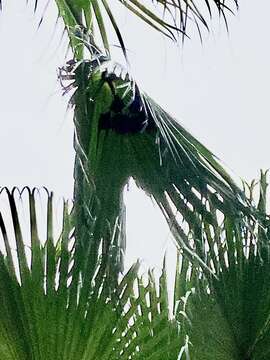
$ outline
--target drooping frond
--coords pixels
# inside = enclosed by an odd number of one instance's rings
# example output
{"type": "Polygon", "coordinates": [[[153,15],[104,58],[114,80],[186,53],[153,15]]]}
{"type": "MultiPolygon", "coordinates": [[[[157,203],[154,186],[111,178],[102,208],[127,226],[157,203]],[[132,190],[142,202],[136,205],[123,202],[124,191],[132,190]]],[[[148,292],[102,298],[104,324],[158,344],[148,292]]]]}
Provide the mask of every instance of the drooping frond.
{"type": "Polygon", "coordinates": [[[96,219],[100,233],[100,238],[105,250],[112,246],[118,253],[119,262],[125,247],[123,188],[132,176],[138,185],[155,200],[165,216],[177,243],[192,257],[197,256],[190,248],[187,230],[192,230],[197,247],[198,261],[202,260],[204,256],[200,247],[202,236],[199,224],[202,219],[209,224],[216,224],[210,207],[214,207],[237,218],[241,212],[245,212],[247,203],[245,197],[209,150],[202,145],[146,94],[142,93],[135,82],[121,66],[106,62],[100,67],[98,62],[84,61],[73,65],[74,86],[76,90],[72,100],[75,107],[75,125],[76,129],[75,146],[76,153],[75,174],[75,206],[79,223],[78,229],[87,228],[87,214],[91,213],[96,219]],[[111,239],[111,234],[117,235],[113,244],[109,244],[106,238],[111,239]],[[184,219],[185,227],[181,226],[184,219]]]}
{"type": "Polygon", "coordinates": [[[45,194],[45,204],[38,200],[39,191],[27,189],[22,191],[3,189],[0,196],[0,358],[4,360],[89,360],[93,359],[108,360],[143,360],[170,360],[177,359],[180,349],[181,342],[179,326],[174,317],[169,316],[166,271],[164,266],[160,279],[156,281],[150,272],[145,283],[137,273],[139,264],[134,264],[110,294],[107,290],[108,279],[102,268],[102,261],[97,264],[95,274],[91,273],[91,254],[83,249],[75,241],[66,202],[63,208],[63,226],[58,237],[54,230],[54,224],[56,219],[52,194],[45,194]]]}
{"type": "MultiPolygon", "coordinates": [[[[264,218],[264,226],[255,221],[235,224],[235,218],[226,215],[222,218],[216,214],[218,226],[213,227],[203,223],[205,258],[207,263],[213,270],[215,277],[204,276],[195,268],[189,265],[192,270],[193,274],[186,283],[192,289],[185,309],[187,313],[186,330],[189,341],[187,348],[190,358],[196,360],[210,360],[214,359],[227,360],[240,360],[244,359],[267,360],[270,355],[270,325],[269,321],[270,311],[270,292],[269,288],[270,276],[270,226],[269,217],[266,212],[266,174],[263,173],[259,184],[260,192],[260,197],[257,208],[264,218]]],[[[250,191],[254,193],[254,182],[250,191]]]]}
{"type": "MultiPolygon", "coordinates": [[[[171,39],[176,40],[181,36],[183,38],[189,35],[189,26],[192,22],[198,30],[201,37],[201,24],[208,30],[208,25],[214,11],[216,9],[218,14],[223,18],[227,27],[227,14],[232,12],[238,5],[236,0],[205,0],[201,1],[195,0],[191,1],[187,0],[170,1],[166,0],[145,1],[141,0],[118,0],[119,4],[127,9],[131,14],[147,24],[152,28],[171,39]]],[[[115,6],[111,1],[105,0],[55,0],[59,11],[59,15],[63,20],[71,40],[71,44],[75,53],[77,59],[81,59],[83,44],[92,44],[88,49],[94,55],[98,45],[102,47],[102,51],[105,55],[109,55],[110,49],[110,36],[108,32],[108,25],[114,31],[125,56],[126,56],[126,49],[122,33],[119,27],[115,6]],[[97,44],[97,33],[101,39],[101,44],[97,44]]],[[[38,1],[35,1],[36,8],[38,1]]]]}

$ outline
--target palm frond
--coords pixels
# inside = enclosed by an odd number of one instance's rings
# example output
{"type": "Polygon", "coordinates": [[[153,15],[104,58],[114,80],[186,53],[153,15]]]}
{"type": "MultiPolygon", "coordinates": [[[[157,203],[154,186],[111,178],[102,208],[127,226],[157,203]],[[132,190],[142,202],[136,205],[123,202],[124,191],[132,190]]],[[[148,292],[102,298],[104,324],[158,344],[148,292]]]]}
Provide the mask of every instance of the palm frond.
{"type": "MultiPolygon", "coordinates": [[[[217,9],[218,14],[223,18],[227,27],[227,14],[232,13],[234,9],[238,7],[237,0],[210,0],[198,1],[180,0],[176,1],[160,0],[153,1],[131,0],[118,0],[119,4],[126,8],[131,14],[147,24],[152,28],[165,36],[175,40],[179,39],[179,35],[184,39],[188,34],[189,23],[193,23],[198,31],[201,38],[201,24],[207,29],[214,10],[217,9]]],[[[109,55],[110,51],[110,37],[107,29],[109,25],[115,33],[121,48],[125,56],[127,56],[126,49],[122,33],[119,27],[116,12],[113,5],[107,0],[55,0],[59,11],[59,16],[63,19],[66,30],[67,29],[75,55],[78,61],[82,58],[84,44],[91,44],[90,49],[91,54],[95,54],[98,44],[96,35],[99,34],[101,41],[101,50],[105,55],[109,55]]],[[[35,1],[35,9],[37,6],[38,1],[35,1]]]]}
{"type": "Polygon", "coordinates": [[[216,359],[238,360],[243,359],[265,360],[269,358],[270,352],[269,340],[270,332],[269,318],[270,314],[270,293],[269,289],[270,275],[270,255],[269,218],[264,207],[266,196],[266,174],[262,173],[260,184],[260,199],[257,206],[261,214],[265,213],[265,227],[253,221],[243,224],[234,224],[234,219],[226,215],[223,220],[217,218],[219,226],[214,228],[204,224],[206,261],[213,270],[215,277],[205,277],[193,267],[196,281],[191,280],[189,285],[192,289],[186,309],[189,319],[187,323],[187,332],[189,340],[189,356],[193,359],[207,360],[216,359]]]}
{"type": "Polygon", "coordinates": [[[79,241],[75,241],[69,214],[67,203],[63,206],[63,225],[60,236],[55,235],[53,230],[55,217],[52,194],[46,194],[47,209],[39,212],[38,190],[27,189],[22,191],[3,189],[1,193],[0,236],[0,358],[4,360],[44,360],[85,360],[98,359],[102,360],[159,359],[176,360],[180,349],[181,342],[179,326],[174,317],[169,316],[168,295],[165,265],[159,280],[155,279],[150,271],[145,283],[138,274],[139,262],[134,265],[109,294],[106,285],[110,281],[102,267],[102,262],[98,262],[93,276],[90,264],[94,259],[79,246],[79,241]],[[40,224],[46,224],[46,240],[42,241],[40,235],[40,224]],[[22,229],[28,229],[30,239],[22,229]]]}
{"type": "Polygon", "coordinates": [[[75,109],[75,125],[76,129],[75,146],[76,153],[75,170],[75,206],[77,213],[75,217],[79,222],[77,227],[78,231],[86,232],[88,213],[92,214],[100,230],[99,242],[96,246],[97,249],[102,241],[105,253],[110,246],[117,248],[119,265],[125,248],[123,189],[132,176],[139,186],[154,199],[164,214],[171,229],[176,241],[191,257],[196,257],[199,262],[205,257],[200,247],[202,236],[200,223],[201,219],[213,226],[216,220],[212,213],[211,207],[217,208],[222,212],[230,214],[236,218],[242,216],[242,212],[249,213],[248,202],[243,193],[221,166],[213,154],[190,134],[148,96],[140,91],[139,87],[126,71],[120,65],[107,62],[101,64],[96,61],[83,61],[73,65],[73,76],[75,81],[73,85],[76,89],[72,99],[75,109]],[[197,247],[195,253],[189,245],[188,232],[191,228],[197,247]],[[113,244],[109,244],[106,238],[111,239],[113,234],[117,235],[113,244]],[[181,226],[184,219],[185,225],[181,226]]]}

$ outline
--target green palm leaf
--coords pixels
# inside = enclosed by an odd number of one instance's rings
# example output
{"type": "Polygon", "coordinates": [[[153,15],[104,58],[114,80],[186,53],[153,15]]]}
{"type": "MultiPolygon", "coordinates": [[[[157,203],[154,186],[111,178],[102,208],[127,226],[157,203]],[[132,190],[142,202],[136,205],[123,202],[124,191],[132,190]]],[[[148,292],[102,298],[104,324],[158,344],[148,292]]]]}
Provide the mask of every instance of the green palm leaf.
{"type": "MultiPolygon", "coordinates": [[[[228,12],[232,12],[231,5],[237,8],[237,0],[227,1],[215,0],[193,1],[185,0],[172,1],[164,0],[151,1],[133,0],[118,0],[119,4],[126,8],[130,13],[138,18],[160,33],[174,40],[178,39],[180,34],[184,37],[189,34],[187,29],[190,22],[193,22],[201,35],[200,24],[207,28],[209,20],[212,16],[213,10],[216,8],[218,12],[224,19],[226,24],[226,16],[228,12]]],[[[65,26],[71,39],[71,44],[78,60],[82,58],[82,40],[91,44],[91,53],[95,53],[97,36],[93,36],[94,32],[99,34],[102,40],[103,53],[109,54],[110,50],[110,44],[107,29],[108,25],[112,26],[122,49],[126,57],[126,49],[121,31],[119,28],[113,5],[107,0],[55,0],[58,8],[60,17],[63,19],[65,26]]],[[[35,0],[35,9],[39,1],[35,0]]]]}
{"type": "Polygon", "coordinates": [[[75,242],[67,202],[63,208],[63,225],[60,236],[55,235],[54,226],[55,214],[52,194],[46,193],[46,205],[41,214],[39,210],[38,191],[27,189],[22,191],[3,189],[1,193],[0,234],[0,358],[4,360],[21,360],[25,359],[46,360],[91,360],[169,359],[177,359],[181,343],[181,338],[175,318],[169,315],[167,283],[165,265],[159,280],[155,280],[151,273],[145,278],[146,282],[138,275],[138,263],[134,265],[113,289],[102,265],[102,258],[96,263],[95,274],[91,272],[93,258],[80,245],[79,238],[75,242]],[[40,236],[41,227],[46,223],[46,238],[44,242],[40,236]]]}
{"type": "MultiPolygon", "coordinates": [[[[210,229],[208,225],[204,225],[205,231],[205,241],[206,257],[209,267],[212,267],[215,276],[205,278],[193,268],[195,275],[190,281],[189,287],[194,290],[190,293],[188,304],[185,310],[188,314],[187,331],[189,342],[189,355],[192,360],[201,359],[240,360],[244,359],[261,360],[269,359],[270,351],[270,325],[269,321],[270,313],[270,293],[269,289],[270,275],[270,253],[269,218],[265,215],[265,228],[255,222],[249,222],[245,225],[241,224],[235,224],[235,220],[229,216],[225,216],[224,221],[218,227],[210,229]]],[[[262,174],[260,185],[260,199],[258,205],[258,209],[265,214],[265,210],[264,206],[266,197],[266,175],[262,174]]]]}
{"type": "MultiPolygon", "coordinates": [[[[101,243],[106,254],[111,246],[118,254],[115,262],[120,268],[125,247],[125,210],[123,202],[123,190],[130,177],[134,178],[139,186],[154,199],[165,215],[177,243],[192,257],[196,257],[199,262],[205,257],[201,247],[202,235],[200,227],[201,219],[214,226],[216,220],[211,211],[213,205],[221,211],[237,218],[243,211],[249,212],[246,208],[247,202],[244,196],[210,151],[201,144],[148,96],[140,91],[137,85],[120,65],[105,62],[99,68],[100,60],[73,63],[73,70],[75,93],[72,98],[75,109],[75,125],[76,129],[75,144],[76,155],[75,168],[75,218],[77,222],[77,231],[87,234],[88,214],[92,214],[99,236],[95,236],[96,243],[93,247],[97,251],[101,243]],[[197,248],[191,249],[186,229],[192,230],[197,248]],[[107,239],[112,239],[112,234],[116,235],[112,244],[107,239]],[[185,219],[185,226],[180,224],[185,219]]],[[[82,233],[79,237],[84,238],[82,233]]]]}

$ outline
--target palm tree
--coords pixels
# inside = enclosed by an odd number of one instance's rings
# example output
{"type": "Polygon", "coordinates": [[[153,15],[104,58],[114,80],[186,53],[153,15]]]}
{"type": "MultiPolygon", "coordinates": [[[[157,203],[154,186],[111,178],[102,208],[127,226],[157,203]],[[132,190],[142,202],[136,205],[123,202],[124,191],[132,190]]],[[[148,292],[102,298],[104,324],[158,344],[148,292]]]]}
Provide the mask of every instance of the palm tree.
{"type": "MultiPolygon", "coordinates": [[[[175,214],[180,213],[190,229],[193,229],[194,217],[201,217],[210,224],[213,223],[209,205],[213,204],[223,212],[229,212],[236,216],[247,210],[245,197],[230,177],[220,165],[213,154],[182,127],[137,85],[126,67],[114,63],[111,58],[107,30],[106,15],[118,38],[119,43],[127,60],[127,54],[123,39],[113,13],[113,8],[105,1],[82,1],[56,0],[60,16],[63,21],[70,40],[70,44],[74,57],[61,71],[60,78],[72,80],[65,88],[65,92],[72,88],[76,90],[70,101],[74,106],[75,139],[74,143],[76,154],[75,166],[74,205],[74,218],[77,235],[81,243],[85,243],[84,237],[90,236],[94,222],[96,231],[91,250],[93,259],[97,259],[99,247],[102,246],[103,255],[115,260],[108,262],[116,264],[112,273],[118,273],[123,267],[123,259],[125,247],[125,210],[122,197],[124,187],[130,177],[134,178],[139,186],[154,199],[164,214],[177,242],[190,258],[195,257],[203,264],[202,255],[199,249],[191,249],[185,231],[181,226],[181,219],[177,222],[175,214]],[[98,40],[97,32],[102,40],[98,40]]],[[[225,12],[230,10],[224,1],[204,1],[205,9],[194,1],[158,1],[152,6],[136,0],[118,1],[135,15],[163,34],[175,40],[179,35],[187,36],[187,25],[192,18],[200,32],[199,22],[208,27],[204,9],[212,16],[214,7],[226,19],[225,12]],[[163,10],[163,17],[158,14],[158,10],[163,10]]],[[[199,245],[201,235],[196,232],[195,236],[199,245]]],[[[39,2],[36,0],[33,5],[36,11],[39,2]]]]}
{"type": "MultiPolygon", "coordinates": [[[[185,233],[180,225],[181,221],[176,221],[174,214],[179,212],[192,230],[194,221],[193,217],[202,217],[211,224],[212,219],[208,204],[213,203],[222,211],[231,212],[236,216],[245,209],[245,197],[218,162],[213,154],[193,137],[140,88],[130,74],[127,68],[115,63],[111,58],[105,18],[106,14],[115,31],[124,55],[128,61],[123,38],[113,15],[113,10],[106,1],[76,2],[56,1],[60,15],[64,22],[75,57],[62,70],[60,78],[71,80],[66,86],[65,91],[76,89],[71,101],[74,106],[75,142],[76,158],[75,165],[74,212],[80,239],[87,235],[89,223],[89,213],[96,224],[96,241],[92,249],[94,259],[101,243],[104,256],[113,257],[119,272],[123,267],[122,261],[125,248],[125,211],[122,196],[124,187],[130,177],[134,178],[139,186],[154,199],[164,214],[177,242],[186,252],[189,257],[195,257],[203,263],[199,249],[196,253],[190,247],[185,233]],[[101,43],[97,43],[97,37],[93,35],[96,30],[100,33],[101,43]],[[114,255],[109,255],[109,249],[113,251],[114,255]],[[111,244],[112,234],[115,238],[111,244]]],[[[198,26],[198,19],[204,26],[208,26],[205,18],[195,2],[177,2],[157,1],[157,5],[164,9],[166,22],[162,17],[158,17],[155,11],[138,1],[119,1],[129,10],[151,26],[173,39],[180,35],[187,36],[187,24],[191,17],[198,26]]],[[[210,3],[206,0],[205,4],[211,16],[212,5],[216,7],[223,17],[228,9],[224,2],[214,1],[210,3]]],[[[197,232],[196,237],[199,244],[200,236],[197,232]]]]}
{"type": "MultiPolygon", "coordinates": [[[[259,250],[263,233],[267,243],[266,213],[260,206],[252,208],[249,201],[221,166],[213,154],[182,127],[149,96],[141,90],[126,68],[111,59],[105,17],[108,16],[126,58],[126,48],[111,7],[106,0],[79,1],[56,0],[60,16],[64,22],[74,56],[59,72],[66,91],[73,90],[71,103],[74,107],[75,138],[74,205],[71,214],[64,203],[62,232],[58,238],[53,235],[53,197],[48,193],[46,218],[47,238],[43,243],[38,235],[35,190],[24,189],[28,194],[29,212],[30,244],[23,238],[15,190],[3,189],[7,196],[15,238],[13,245],[4,217],[0,217],[0,227],[4,245],[0,259],[0,294],[1,308],[0,315],[1,355],[3,359],[177,359],[179,355],[196,359],[209,358],[211,353],[202,334],[216,324],[206,321],[210,312],[215,320],[224,319],[224,328],[229,334],[225,341],[234,341],[231,352],[225,352],[227,358],[240,359],[253,356],[267,326],[267,320],[259,314],[259,324],[254,327],[253,335],[241,343],[243,333],[239,333],[233,310],[224,289],[233,290],[237,282],[238,266],[244,291],[251,281],[244,267],[259,266],[261,275],[262,259],[266,261],[259,250]],[[158,204],[164,214],[181,252],[176,279],[172,312],[169,307],[165,264],[159,280],[155,280],[150,271],[145,282],[138,274],[138,264],[134,265],[126,275],[121,275],[125,246],[125,208],[123,202],[123,189],[130,177],[158,204]],[[255,235],[254,246],[247,253],[246,246],[252,244],[255,235]],[[99,44],[94,31],[98,31],[102,40],[99,44]],[[261,217],[259,225],[254,216],[259,213],[261,217]],[[200,309],[198,301],[203,301],[204,307],[200,309]]],[[[146,7],[140,0],[119,1],[135,15],[165,35],[174,38],[187,36],[187,24],[191,18],[199,29],[199,22],[208,27],[202,11],[195,1],[156,1],[157,6],[165,11],[165,18],[160,17],[150,5],[146,7]]],[[[229,8],[222,0],[204,1],[210,16],[214,5],[223,17],[229,8]]],[[[249,307],[244,303],[242,287],[238,298],[244,306],[239,324],[248,316],[249,307]]]]}

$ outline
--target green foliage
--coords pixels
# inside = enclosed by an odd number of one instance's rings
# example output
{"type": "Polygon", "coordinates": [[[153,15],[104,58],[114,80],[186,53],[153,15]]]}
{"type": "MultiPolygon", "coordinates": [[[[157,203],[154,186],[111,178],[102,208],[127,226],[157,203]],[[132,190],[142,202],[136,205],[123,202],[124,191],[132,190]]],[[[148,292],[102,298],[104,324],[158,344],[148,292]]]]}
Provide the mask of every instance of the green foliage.
{"type": "Polygon", "coordinates": [[[39,219],[37,209],[37,190],[24,189],[20,194],[17,189],[10,191],[2,189],[1,200],[5,196],[8,200],[3,212],[5,219],[0,213],[0,236],[1,242],[0,265],[0,358],[4,360],[42,359],[51,360],[66,359],[79,360],[156,359],[176,359],[180,348],[180,335],[175,317],[169,317],[168,296],[166,281],[166,271],[164,266],[160,279],[156,281],[151,273],[143,280],[138,274],[138,263],[133,266],[109,294],[107,284],[110,280],[105,273],[101,256],[95,268],[95,275],[89,276],[93,260],[74,239],[74,232],[71,225],[67,203],[64,203],[63,214],[63,226],[59,237],[54,235],[54,217],[52,193],[47,195],[47,209],[39,219]],[[45,242],[41,241],[39,223],[47,222],[45,242]],[[27,227],[30,239],[24,238],[22,228],[27,227]],[[12,226],[6,227],[9,211],[11,215],[12,226]],[[20,197],[26,196],[27,202],[21,202],[20,197]],[[20,215],[22,205],[24,210],[24,216],[20,215]],[[15,243],[11,240],[15,233],[15,243]]]}
{"type": "Polygon", "coordinates": [[[204,253],[201,247],[202,240],[201,221],[214,226],[216,221],[211,208],[217,208],[222,212],[229,214],[237,219],[244,213],[249,213],[248,202],[229,176],[220,165],[213,154],[191,135],[147,95],[140,91],[136,83],[120,65],[98,59],[94,61],[85,61],[71,64],[62,71],[67,71],[69,80],[72,76],[75,81],[66,88],[75,87],[75,92],[71,101],[74,106],[74,118],[76,132],[75,143],[76,156],[75,165],[75,219],[79,238],[83,240],[90,222],[95,221],[97,234],[94,238],[96,242],[93,246],[95,253],[102,242],[105,254],[113,254],[113,264],[119,264],[118,269],[122,268],[122,259],[125,248],[125,208],[123,202],[123,190],[130,177],[134,178],[138,186],[154,199],[164,214],[177,243],[189,257],[196,258],[202,265],[204,261],[204,253]],[[187,233],[191,231],[196,247],[191,248],[187,233]],[[186,223],[182,227],[182,219],[186,223]]]}
{"type": "Polygon", "coordinates": [[[269,218],[266,214],[266,174],[262,174],[260,185],[260,196],[257,207],[261,215],[260,223],[249,217],[235,224],[231,216],[222,214],[217,210],[212,212],[216,219],[216,227],[202,221],[203,237],[202,247],[205,253],[205,264],[212,270],[212,274],[195,261],[191,262],[186,256],[179,255],[175,280],[174,297],[170,308],[165,262],[158,281],[151,272],[142,277],[138,275],[139,263],[135,264],[112,288],[111,279],[106,270],[107,262],[100,253],[97,260],[92,258],[85,245],[74,239],[74,232],[67,202],[63,207],[63,225],[59,236],[55,235],[52,193],[47,195],[47,209],[40,220],[38,211],[37,190],[24,189],[20,194],[17,189],[10,191],[3,189],[1,197],[6,197],[8,205],[0,215],[0,356],[2,360],[17,359],[126,359],[155,359],[175,359],[266,360],[269,356],[269,324],[270,302],[269,282],[270,266],[269,218]],[[41,241],[39,223],[46,223],[46,240],[41,241]],[[21,201],[26,192],[28,204],[21,201]],[[25,227],[29,230],[29,239],[25,237],[25,227]],[[90,276],[93,267],[92,260],[95,264],[95,272],[90,276]],[[8,219],[7,212],[10,213],[12,228],[8,219]]]}
{"type": "MultiPolygon", "coordinates": [[[[118,3],[134,16],[156,31],[173,40],[183,39],[189,35],[188,30],[190,23],[193,23],[197,29],[201,38],[201,25],[208,30],[208,24],[213,15],[214,9],[223,18],[227,27],[227,14],[232,13],[234,9],[238,7],[238,0],[209,0],[197,1],[181,0],[177,1],[161,0],[144,1],[142,0],[116,0],[114,4],[107,0],[55,0],[59,11],[59,15],[63,22],[70,38],[73,50],[77,59],[83,59],[83,48],[82,41],[91,44],[89,50],[94,55],[98,45],[100,45],[103,53],[110,54],[110,44],[108,30],[110,27],[114,31],[124,55],[127,57],[126,48],[121,30],[119,27],[114,5],[118,3]],[[101,39],[101,44],[96,44],[98,35],[101,39]]],[[[35,10],[42,1],[38,0],[34,0],[34,6],[35,10]]]]}
{"type": "MultiPolygon", "coordinates": [[[[205,238],[204,247],[206,251],[205,257],[209,267],[212,267],[215,276],[203,276],[200,271],[190,279],[188,279],[189,286],[192,290],[189,295],[186,310],[190,320],[185,322],[189,341],[189,353],[191,359],[209,360],[213,359],[228,360],[240,360],[244,359],[261,360],[269,359],[270,349],[269,343],[270,329],[269,323],[270,305],[270,293],[269,289],[270,273],[270,252],[269,219],[265,212],[266,186],[266,174],[262,174],[260,185],[260,198],[257,206],[264,220],[265,226],[250,220],[246,224],[240,223],[236,226],[234,219],[227,215],[222,220],[217,213],[217,222],[221,225],[210,228],[204,223],[205,238]]],[[[251,193],[255,192],[252,185],[251,193]]],[[[197,269],[192,270],[196,273],[197,269]]]]}
{"type": "MultiPolygon", "coordinates": [[[[125,55],[125,46],[110,4],[105,0],[55,0],[70,38],[75,58],[62,71],[62,77],[75,81],[66,87],[75,90],[71,100],[74,107],[75,138],[74,207],[70,214],[67,202],[63,204],[62,227],[59,236],[55,235],[52,193],[47,193],[46,211],[41,221],[46,223],[46,240],[41,241],[36,197],[37,190],[24,189],[20,194],[17,190],[2,189],[1,196],[6,196],[10,218],[0,211],[0,358],[4,360],[42,359],[159,360],[268,360],[270,353],[270,291],[270,224],[266,209],[267,189],[266,173],[261,173],[260,194],[257,206],[253,206],[254,183],[249,187],[250,199],[246,198],[209,150],[194,138],[151,98],[142,92],[126,70],[110,61],[105,15],[110,21],[125,55]],[[157,203],[166,218],[179,249],[173,300],[170,306],[165,262],[160,276],[157,280],[151,271],[145,276],[138,276],[139,262],[123,276],[123,261],[125,250],[125,207],[123,201],[123,190],[130,177],[157,203]],[[27,219],[28,237],[22,230],[26,222],[19,213],[20,198],[27,193],[27,219]],[[102,40],[102,52],[97,45],[94,30],[98,30],[102,40]],[[84,60],[84,48],[89,49],[91,60],[84,60]]],[[[204,15],[195,1],[151,1],[164,10],[163,17],[138,0],[120,1],[127,9],[161,33],[175,39],[179,33],[185,35],[189,18],[208,26],[204,15]]],[[[213,5],[225,19],[225,11],[229,10],[224,1],[206,0],[203,3],[211,16],[213,5]]],[[[38,1],[33,3],[36,10],[38,1]]]]}

